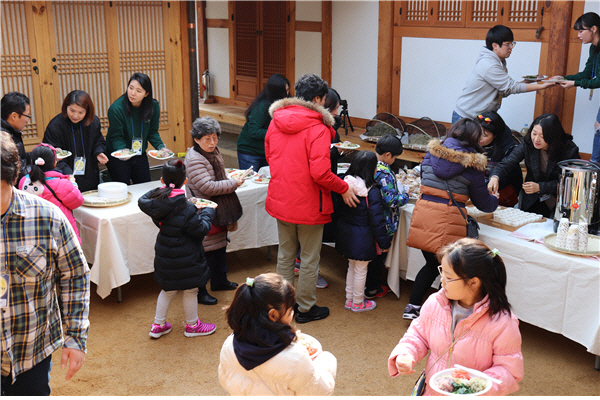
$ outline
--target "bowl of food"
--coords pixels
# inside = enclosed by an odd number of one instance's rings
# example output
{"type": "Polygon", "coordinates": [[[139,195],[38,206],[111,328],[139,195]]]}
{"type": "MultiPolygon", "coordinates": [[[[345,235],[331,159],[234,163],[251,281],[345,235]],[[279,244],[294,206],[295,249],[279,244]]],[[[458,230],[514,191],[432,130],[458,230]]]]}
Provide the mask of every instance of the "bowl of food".
{"type": "Polygon", "coordinates": [[[487,392],[492,388],[493,382],[488,379],[473,376],[466,371],[458,368],[451,368],[440,371],[433,375],[429,381],[429,386],[435,391],[443,395],[472,395],[476,396],[481,395],[487,392]]]}
{"type": "Polygon", "coordinates": [[[303,345],[307,350],[310,357],[314,360],[322,351],[322,346],[318,340],[311,336],[297,331],[297,343],[303,345]]]}

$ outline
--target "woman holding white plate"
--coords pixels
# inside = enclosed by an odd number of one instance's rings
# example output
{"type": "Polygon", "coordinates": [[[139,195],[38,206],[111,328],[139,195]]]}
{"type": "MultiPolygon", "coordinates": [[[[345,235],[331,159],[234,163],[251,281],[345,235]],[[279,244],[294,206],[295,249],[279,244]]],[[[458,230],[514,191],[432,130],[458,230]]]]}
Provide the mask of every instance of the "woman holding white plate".
{"type": "MultiPolygon", "coordinates": [[[[206,199],[217,203],[216,213],[211,229],[203,242],[206,258],[210,272],[211,291],[230,290],[235,290],[238,284],[227,279],[226,249],[227,243],[227,232],[237,230],[237,220],[242,216],[243,210],[235,190],[243,184],[243,179],[227,177],[225,170],[223,158],[217,146],[221,133],[221,128],[217,121],[209,117],[197,118],[193,125],[191,133],[194,143],[193,147],[186,153],[185,164],[188,181],[186,185],[186,196],[206,199]]],[[[215,305],[218,301],[207,292],[206,287],[200,287],[198,294],[198,303],[208,305],[215,305]]]]}
{"type": "Polygon", "coordinates": [[[88,93],[81,90],[74,90],[67,95],[63,102],[61,112],[50,121],[46,128],[42,142],[49,144],[59,150],[65,150],[72,154],[64,158],[59,158],[56,167],[64,174],[73,176],[81,192],[96,190],[99,183],[99,168],[98,163],[105,164],[109,161],[106,155],[106,143],[102,133],[99,119],[95,114],[94,105],[88,93]]]}
{"type": "Polygon", "coordinates": [[[109,126],[106,138],[109,161],[107,165],[112,180],[129,184],[149,182],[151,178],[147,155],[148,141],[157,151],[166,147],[160,138],[159,129],[160,108],[158,101],[153,98],[152,84],[150,78],[144,73],[134,73],[129,80],[126,92],[111,105],[108,111],[109,126]],[[136,150],[136,154],[128,155],[113,155],[116,151],[124,149],[136,150]]]}

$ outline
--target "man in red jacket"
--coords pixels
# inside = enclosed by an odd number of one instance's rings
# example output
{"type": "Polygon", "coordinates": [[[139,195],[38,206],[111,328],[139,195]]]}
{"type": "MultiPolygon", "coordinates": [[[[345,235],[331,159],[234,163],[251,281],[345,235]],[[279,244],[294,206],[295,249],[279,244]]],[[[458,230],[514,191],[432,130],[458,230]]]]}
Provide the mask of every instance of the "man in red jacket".
{"type": "Polygon", "coordinates": [[[331,191],[342,194],[344,201],[350,206],[356,206],[358,200],[353,190],[341,179],[331,172],[330,147],[333,133],[334,118],[323,106],[328,89],[328,83],[315,74],[304,74],[295,85],[296,97],[282,99],[272,104],[269,110],[272,119],[265,138],[265,153],[270,169],[271,175],[265,207],[267,212],[277,220],[279,243],[277,272],[293,284],[295,279],[294,268],[297,252],[301,249],[301,263],[296,292],[297,309],[296,322],[302,323],[323,319],[329,315],[329,308],[316,306],[316,288],[324,224],[330,222],[333,209],[331,191]]]}

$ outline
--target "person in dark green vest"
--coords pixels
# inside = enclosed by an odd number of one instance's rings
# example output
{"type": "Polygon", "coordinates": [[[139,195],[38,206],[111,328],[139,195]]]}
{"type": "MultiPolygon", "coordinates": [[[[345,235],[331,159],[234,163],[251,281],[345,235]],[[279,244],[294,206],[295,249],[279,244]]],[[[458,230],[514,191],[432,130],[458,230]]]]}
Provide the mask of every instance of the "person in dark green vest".
{"type": "Polygon", "coordinates": [[[289,96],[289,80],[280,74],[273,74],[267,81],[264,88],[247,109],[245,113],[246,121],[238,138],[237,143],[238,164],[240,169],[247,169],[252,166],[254,171],[258,171],[261,167],[268,165],[265,155],[264,142],[265,136],[271,120],[269,113],[269,108],[273,102],[289,96]]]}
{"type": "Polygon", "coordinates": [[[145,74],[141,73],[134,73],[129,80],[126,92],[110,106],[108,112],[109,126],[106,138],[107,151],[109,159],[107,166],[112,180],[129,184],[149,182],[151,178],[146,150],[149,142],[155,149],[159,150],[166,147],[159,135],[159,127],[160,109],[158,101],[153,99],[151,79],[145,74]],[[118,150],[129,150],[129,149],[138,151],[135,155],[128,156],[124,153],[117,157],[111,154],[118,150]]]}

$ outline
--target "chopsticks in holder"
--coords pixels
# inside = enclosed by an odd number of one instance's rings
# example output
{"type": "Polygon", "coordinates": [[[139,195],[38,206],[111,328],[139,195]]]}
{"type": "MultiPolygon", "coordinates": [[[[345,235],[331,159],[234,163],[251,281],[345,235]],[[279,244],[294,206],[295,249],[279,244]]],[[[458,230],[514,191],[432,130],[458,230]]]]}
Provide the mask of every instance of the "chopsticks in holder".
{"type": "Polygon", "coordinates": [[[253,170],[253,166],[250,167],[250,168],[243,173],[240,177],[241,180],[242,178],[242,180],[253,170]]]}
{"type": "Polygon", "coordinates": [[[502,384],[502,381],[495,378],[493,378],[480,371],[472,369],[462,366],[458,364],[454,364],[454,367],[460,369],[467,371],[470,374],[474,376],[487,379],[493,382],[498,384],[502,384]]]}

